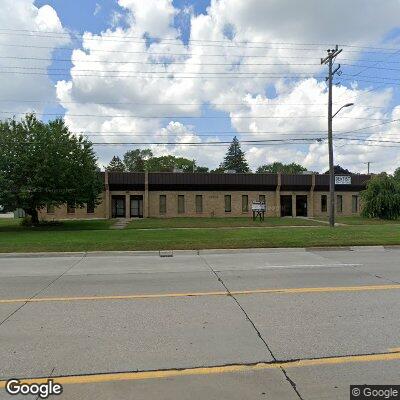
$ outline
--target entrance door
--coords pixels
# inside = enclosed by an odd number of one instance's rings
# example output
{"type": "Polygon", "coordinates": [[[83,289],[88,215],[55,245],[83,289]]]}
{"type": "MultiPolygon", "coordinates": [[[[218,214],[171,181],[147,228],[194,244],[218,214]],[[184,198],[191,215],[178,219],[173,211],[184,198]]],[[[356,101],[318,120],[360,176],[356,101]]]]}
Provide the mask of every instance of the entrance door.
{"type": "Polygon", "coordinates": [[[143,218],[143,196],[131,196],[130,201],[130,214],[131,218],[143,218]]]}
{"type": "Polygon", "coordinates": [[[281,202],[281,217],[290,216],[292,216],[292,196],[290,195],[282,195],[280,196],[281,202]]]}
{"type": "Polygon", "coordinates": [[[112,218],[124,218],[125,216],[125,196],[112,196],[112,218]]]}
{"type": "Polygon", "coordinates": [[[296,195],[296,216],[308,217],[307,216],[307,195],[296,195]]]}

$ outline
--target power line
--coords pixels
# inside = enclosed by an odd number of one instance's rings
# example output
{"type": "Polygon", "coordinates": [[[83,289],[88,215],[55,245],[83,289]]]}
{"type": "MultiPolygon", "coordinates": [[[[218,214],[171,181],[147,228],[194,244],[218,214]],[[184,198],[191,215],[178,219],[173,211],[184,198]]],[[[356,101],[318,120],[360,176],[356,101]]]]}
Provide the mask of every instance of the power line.
{"type": "MultiPolygon", "coordinates": [[[[42,73],[48,75],[58,75],[56,74],[52,74],[53,71],[65,71],[66,74],[75,73],[74,76],[81,76],[75,74],[77,72],[117,73],[119,78],[124,76],[118,74],[120,73],[145,74],[167,74],[171,75],[184,74],[190,74],[195,76],[222,75],[233,75],[266,76],[279,77],[284,73],[291,75],[287,77],[292,77],[301,76],[309,74],[313,77],[312,72],[302,71],[296,71],[264,72],[256,72],[252,71],[248,72],[234,71],[188,71],[176,71],[174,70],[170,71],[166,70],[160,71],[114,70],[94,69],[75,69],[75,67],[71,68],[49,68],[43,69],[43,67],[6,66],[0,66],[0,68],[5,68],[12,69],[12,71],[0,71],[6,73],[20,73],[19,71],[15,71],[15,69],[32,70],[42,70],[42,73]]],[[[400,78],[363,75],[357,75],[363,78],[374,79],[391,80],[400,81],[400,78]]],[[[352,77],[356,75],[343,73],[342,76],[347,76],[352,77]]],[[[109,75],[101,75],[105,77],[109,75]]],[[[89,75],[92,76],[99,76],[97,75],[89,75]]]]}
{"type": "MultiPolygon", "coordinates": [[[[278,42],[256,41],[243,40],[241,41],[235,41],[227,39],[223,40],[197,39],[188,38],[188,42],[222,43],[248,44],[258,44],[279,45],[308,46],[319,47],[332,46],[332,43],[310,43],[288,42],[278,42]]],[[[49,35],[57,36],[66,36],[68,39],[70,36],[83,37],[85,33],[79,32],[60,32],[36,30],[13,29],[9,28],[1,28],[0,31],[7,32],[9,31],[14,32],[23,32],[45,34],[49,34],[43,37],[52,37],[49,35]]],[[[397,50],[396,48],[361,45],[344,44],[340,44],[341,47],[345,47],[363,49],[386,50],[388,51],[397,50]]],[[[128,36],[114,35],[106,34],[108,35],[95,38],[85,38],[85,40],[103,40],[108,38],[129,39],[138,39],[147,40],[142,36],[128,36]]],[[[154,37],[147,38],[156,41],[173,41],[180,40],[182,39],[176,38],[154,37]]]]}
{"type": "MultiPolygon", "coordinates": [[[[273,47],[277,45],[285,45],[289,46],[294,44],[279,44],[269,43],[266,47],[265,45],[259,46],[252,46],[247,43],[243,45],[232,42],[225,42],[224,44],[218,43],[203,43],[197,42],[193,43],[189,38],[187,45],[179,39],[172,39],[168,46],[177,46],[181,47],[191,45],[189,46],[205,47],[228,48],[262,49],[271,49],[303,51],[311,51],[315,49],[311,48],[285,47],[273,47]]],[[[132,44],[140,44],[149,45],[162,43],[153,39],[139,38],[137,41],[129,39],[128,40],[114,39],[109,40],[109,36],[103,36],[101,37],[85,37],[83,41],[104,42],[112,42],[132,44]]],[[[63,39],[61,38],[63,37],[47,35],[36,35],[17,33],[12,36],[27,36],[31,38],[63,39]]],[[[8,35],[4,32],[0,32],[0,35],[8,35]]],[[[163,43],[168,40],[162,40],[163,43]]],[[[318,46],[322,48],[324,46],[318,46]]]]}
{"type": "MultiPolygon", "coordinates": [[[[153,53],[149,51],[145,52],[141,51],[115,50],[105,49],[84,49],[91,52],[119,53],[141,54],[156,55],[156,54],[160,55],[179,56],[179,55],[186,56],[192,55],[193,56],[200,55],[204,54],[186,53],[153,53]]],[[[69,47],[48,46],[26,45],[20,44],[0,43],[0,46],[11,47],[32,48],[49,49],[53,50],[55,47],[59,50],[65,50],[69,51],[78,50],[77,48],[69,47]]],[[[306,51],[311,52],[316,49],[295,48],[285,47],[274,47],[270,50],[283,50],[306,51]]],[[[228,55],[225,54],[206,54],[205,57],[215,57],[213,56],[225,57],[228,55]]],[[[372,51],[364,51],[365,54],[369,53],[372,54],[382,54],[382,52],[372,51]]],[[[347,50],[348,53],[359,53],[359,51],[354,50],[347,50]]],[[[253,55],[242,56],[237,55],[239,57],[257,57],[253,55]]],[[[186,47],[183,43],[178,45],[181,47],[186,47]]],[[[262,57],[268,57],[271,55],[263,55],[262,57]]],[[[255,47],[259,49],[264,49],[261,47],[255,47]]],[[[233,46],[231,46],[224,46],[229,48],[233,46]]],[[[235,56],[230,54],[229,56],[235,56]]],[[[251,47],[246,47],[247,49],[251,47]]]]}
{"type": "MultiPolygon", "coordinates": [[[[155,145],[178,146],[225,146],[231,144],[231,141],[219,142],[90,142],[94,145],[102,145],[106,146],[111,145],[125,145],[140,146],[147,145],[145,146],[155,145]]],[[[324,140],[322,139],[295,138],[297,139],[278,140],[280,139],[272,140],[267,140],[241,141],[241,145],[266,145],[299,144],[308,144],[312,141],[319,140],[324,140]]]]}
{"type": "MultiPolygon", "coordinates": [[[[285,73],[295,75],[312,74],[311,72],[303,71],[293,71],[284,72],[286,71],[276,72],[253,72],[219,71],[214,71],[210,72],[206,71],[170,71],[166,70],[158,71],[122,70],[86,69],[80,69],[52,68],[34,67],[12,66],[0,66],[0,68],[18,69],[31,70],[41,70],[45,73],[50,75],[54,71],[64,71],[69,74],[69,73],[82,72],[112,73],[121,73],[144,74],[189,74],[197,76],[198,75],[251,75],[249,76],[258,75],[270,75],[272,76],[281,75],[285,73]]],[[[0,71],[8,73],[13,71],[0,71]]]]}
{"type": "MultiPolygon", "coordinates": [[[[150,62],[115,60],[88,60],[76,60],[85,63],[119,64],[133,64],[156,65],[186,65],[186,62],[179,62],[170,60],[161,62],[154,61],[150,62]]],[[[320,66],[320,63],[247,63],[234,64],[234,62],[228,63],[194,63],[190,62],[191,65],[219,65],[223,66],[226,65],[233,66],[231,65],[244,66],[248,65],[257,66],[255,65],[264,66],[271,65],[277,66],[281,65],[296,66],[320,66]]],[[[32,60],[58,62],[68,62],[75,61],[70,58],[54,58],[32,57],[10,56],[0,56],[0,59],[32,60]]],[[[379,62],[381,63],[400,64],[400,61],[371,60],[361,59],[356,62],[371,63],[379,62]]],[[[364,65],[344,63],[342,65],[357,67],[364,67],[364,65]]],[[[279,56],[279,58],[297,59],[299,57],[291,57],[279,56]]],[[[341,61],[355,61],[355,59],[351,59],[341,58],[341,61]]],[[[370,67],[374,69],[392,69],[383,67],[370,67]]],[[[145,53],[151,55],[155,53],[145,53]]],[[[259,57],[257,56],[247,56],[250,57],[259,57]]],[[[203,54],[206,58],[208,56],[203,54]]],[[[268,56],[259,56],[264,57],[268,56]]]]}
{"type": "MultiPolygon", "coordinates": [[[[197,65],[204,66],[202,65],[223,66],[319,66],[318,63],[254,63],[243,63],[237,64],[233,62],[229,63],[194,63],[190,62],[191,65],[197,65]]],[[[153,65],[186,65],[188,62],[181,62],[169,61],[159,62],[155,61],[153,62],[131,61],[102,60],[101,60],[79,60],[80,62],[87,63],[117,64],[130,64],[153,65]]],[[[0,56],[0,59],[32,60],[40,61],[63,62],[70,62],[75,61],[70,58],[68,59],[51,58],[29,57],[4,56],[0,56]]],[[[291,59],[294,57],[290,57],[291,59]]]]}
{"type": "Polygon", "coordinates": [[[370,142],[387,143],[393,143],[400,144],[400,141],[385,140],[379,139],[374,139],[356,138],[350,138],[346,137],[346,138],[337,137],[337,139],[344,140],[355,140],[365,142],[370,142]]]}
{"type": "MultiPolygon", "coordinates": [[[[0,102],[5,103],[23,103],[46,104],[50,104],[62,106],[62,104],[88,105],[105,105],[128,106],[163,106],[167,107],[176,106],[187,106],[194,107],[206,105],[217,106],[242,106],[251,107],[255,106],[278,107],[290,107],[299,106],[303,107],[308,106],[327,106],[327,103],[250,103],[219,103],[210,102],[198,103],[148,103],[126,102],[102,102],[92,101],[94,102],[86,101],[65,101],[59,102],[53,101],[31,100],[0,99],[0,102]]],[[[385,109],[385,106],[373,106],[358,104],[356,105],[365,109],[385,109]]]]}
{"type": "MultiPolygon", "coordinates": [[[[110,75],[88,74],[52,73],[32,72],[10,71],[0,71],[1,74],[25,75],[50,76],[61,76],[86,77],[109,78],[142,78],[165,79],[201,79],[205,78],[210,79],[226,79],[245,78],[250,76],[233,73],[228,73],[225,75],[219,76],[197,75],[192,76],[178,75],[182,72],[169,72],[164,75],[159,76],[154,74],[163,72],[146,73],[148,75],[110,75]]],[[[305,78],[305,77],[321,79],[321,77],[306,73],[302,74],[297,74],[292,76],[286,75],[282,76],[276,75],[267,75],[263,73],[245,73],[254,78],[267,78],[286,79],[305,78]]]]}
{"type": "MultiPolygon", "coordinates": [[[[105,105],[123,105],[146,106],[201,106],[208,103],[207,102],[203,103],[147,103],[125,102],[82,102],[66,101],[62,101],[62,104],[77,104],[82,105],[86,104],[105,105]]],[[[325,106],[328,104],[318,103],[215,103],[213,102],[209,105],[222,106],[288,106],[325,106]]],[[[24,103],[47,104],[51,104],[60,105],[60,103],[54,101],[30,100],[22,100],[4,99],[0,99],[0,102],[11,103],[24,103]]],[[[367,106],[364,108],[386,108],[384,107],[377,107],[367,106]]]]}
{"type": "MultiPolygon", "coordinates": [[[[228,117],[224,116],[164,116],[162,115],[158,116],[128,115],[110,115],[88,114],[68,114],[67,117],[89,117],[112,118],[127,118],[150,119],[159,119],[163,118],[172,119],[224,119],[228,117]]],[[[236,119],[303,119],[322,118],[326,118],[326,116],[307,116],[303,115],[299,116],[244,116],[238,115],[240,116],[231,116],[231,118],[236,119]]],[[[350,117],[349,117],[343,116],[337,118],[342,119],[367,120],[377,120],[381,121],[381,118],[350,117]]],[[[24,115],[27,113],[20,112],[8,111],[4,111],[0,110],[0,113],[20,115],[24,115]]],[[[60,116],[60,113],[40,113],[41,115],[46,116],[60,116]]]]}
{"type": "MultiPolygon", "coordinates": [[[[260,78],[291,79],[311,78],[318,79],[322,79],[322,76],[315,76],[314,74],[306,72],[295,72],[291,75],[274,75],[279,73],[265,72],[206,72],[192,73],[192,76],[180,75],[188,72],[172,71],[136,71],[135,74],[144,74],[142,75],[124,75],[118,74],[114,75],[96,74],[77,74],[72,70],[68,72],[62,73],[32,72],[18,71],[13,70],[11,71],[0,71],[2,74],[25,75],[59,76],[87,77],[106,78],[142,78],[165,79],[230,79],[251,77],[255,79],[260,78]],[[165,74],[159,76],[154,74],[165,74]]],[[[345,81],[355,81],[369,83],[375,83],[385,85],[400,85],[400,82],[394,82],[390,81],[384,82],[370,79],[396,79],[398,78],[375,77],[366,76],[367,79],[357,79],[345,78],[340,80],[345,81]]],[[[352,75],[343,74],[343,75],[352,77],[352,75]]]]}
{"type": "Polygon", "coordinates": [[[400,119],[392,119],[394,120],[384,121],[378,124],[372,125],[367,126],[356,129],[351,130],[349,131],[345,131],[341,133],[351,133],[367,129],[378,127],[384,125],[389,124],[400,121],[400,119]]]}

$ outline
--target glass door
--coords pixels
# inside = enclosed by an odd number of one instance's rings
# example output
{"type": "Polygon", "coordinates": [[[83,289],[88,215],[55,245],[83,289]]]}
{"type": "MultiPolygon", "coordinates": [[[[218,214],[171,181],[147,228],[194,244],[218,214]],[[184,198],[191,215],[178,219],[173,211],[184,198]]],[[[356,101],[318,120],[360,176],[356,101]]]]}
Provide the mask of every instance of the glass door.
{"type": "Polygon", "coordinates": [[[124,218],[125,216],[125,198],[123,197],[113,197],[112,200],[112,217],[115,218],[124,218]]]}

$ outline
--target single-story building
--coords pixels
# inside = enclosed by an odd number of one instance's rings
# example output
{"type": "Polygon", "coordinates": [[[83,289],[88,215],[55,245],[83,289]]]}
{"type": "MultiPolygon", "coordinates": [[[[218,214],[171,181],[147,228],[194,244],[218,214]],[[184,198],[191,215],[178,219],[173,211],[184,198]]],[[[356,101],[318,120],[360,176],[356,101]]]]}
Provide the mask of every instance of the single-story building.
{"type": "MultiPolygon", "coordinates": [[[[232,174],[218,173],[152,173],[106,172],[102,174],[104,181],[104,190],[100,199],[100,204],[94,207],[75,208],[73,204],[57,208],[49,207],[40,211],[40,217],[46,220],[72,218],[108,218],[187,217],[225,217],[252,216],[251,205],[253,201],[261,201],[266,203],[266,216],[292,216],[319,217],[328,215],[329,185],[329,175],[309,174],[260,174],[242,173],[232,174]]],[[[335,177],[336,215],[358,215],[360,211],[360,191],[364,189],[370,177],[369,175],[343,175],[335,177]]]]}

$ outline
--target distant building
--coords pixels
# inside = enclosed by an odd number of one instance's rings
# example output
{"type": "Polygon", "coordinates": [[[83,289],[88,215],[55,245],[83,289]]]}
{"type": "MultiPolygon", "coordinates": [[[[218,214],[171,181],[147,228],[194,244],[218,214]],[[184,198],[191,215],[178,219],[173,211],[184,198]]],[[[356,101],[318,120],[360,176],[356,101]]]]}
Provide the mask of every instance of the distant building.
{"type": "MultiPolygon", "coordinates": [[[[104,190],[101,196],[101,203],[96,207],[77,208],[72,204],[55,209],[51,207],[39,211],[42,219],[87,218],[110,218],[175,217],[226,217],[251,216],[251,202],[256,201],[266,202],[266,216],[290,216],[319,217],[328,215],[329,175],[309,174],[265,174],[185,173],[134,173],[106,172],[102,174],[104,181],[104,190]]],[[[364,189],[370,177],[369,175],[336,176],[336,215],[358,215],[360,211],[360,191],[364,189]]]]}

